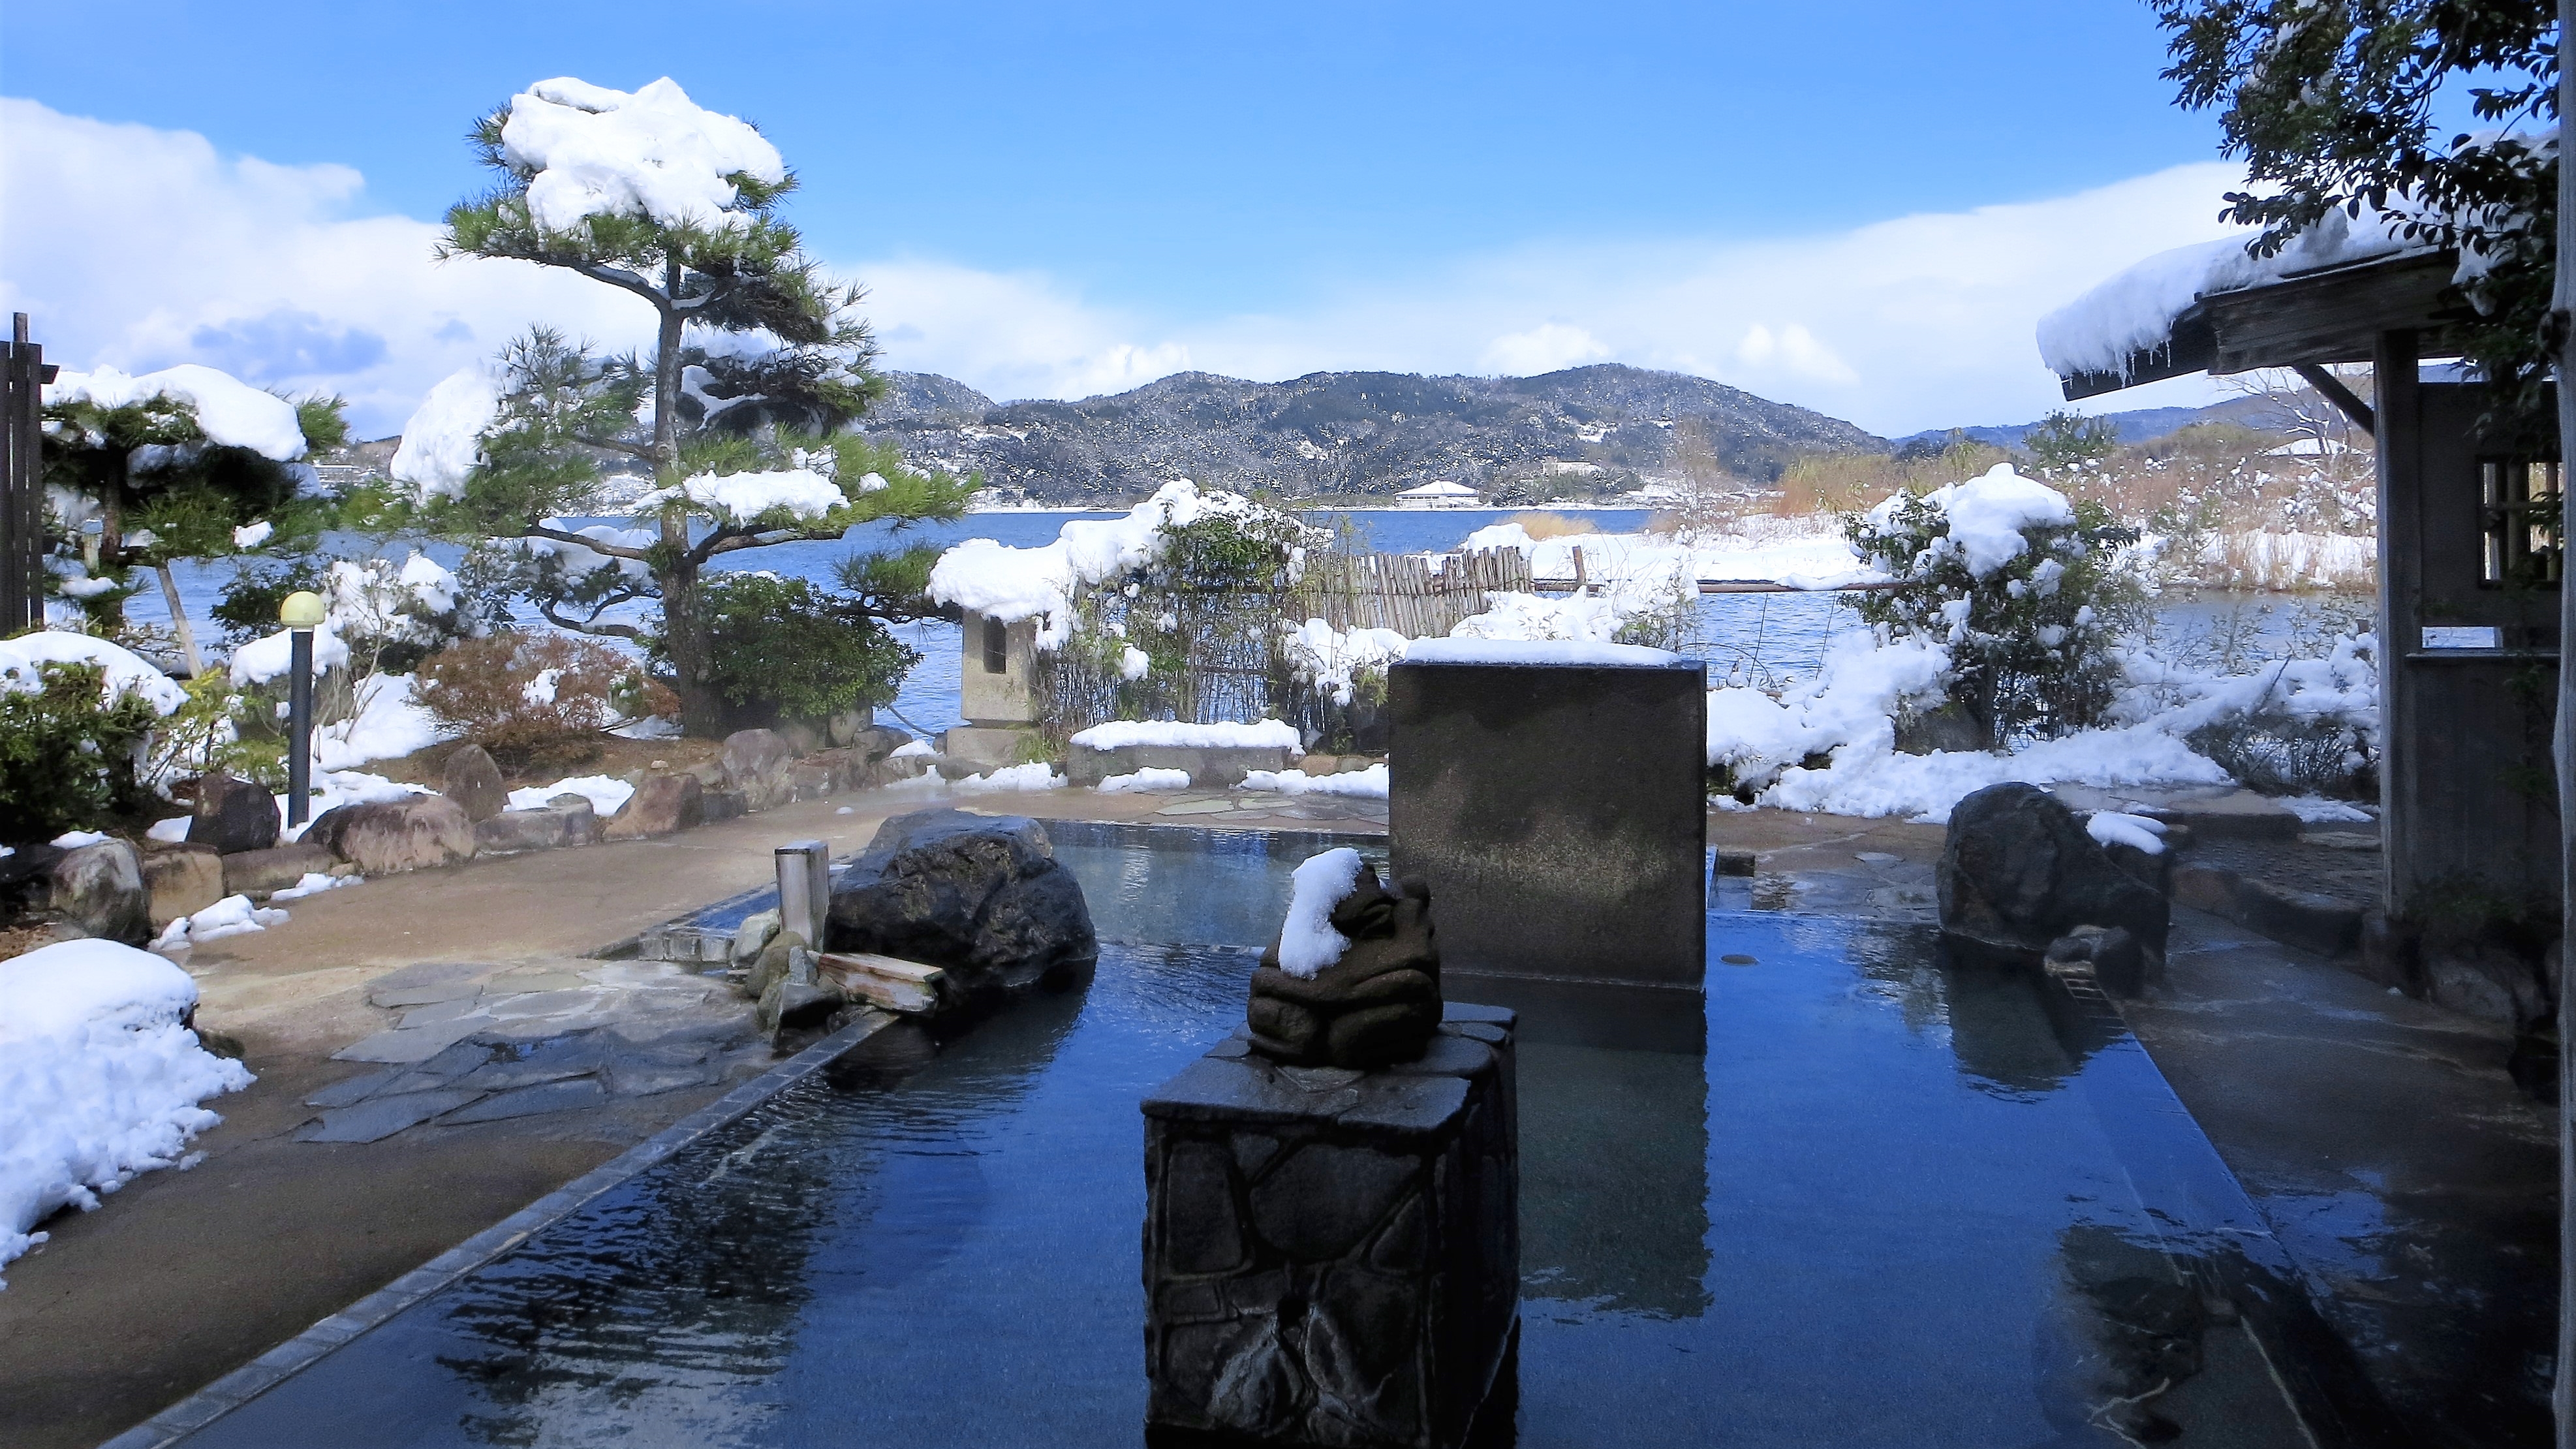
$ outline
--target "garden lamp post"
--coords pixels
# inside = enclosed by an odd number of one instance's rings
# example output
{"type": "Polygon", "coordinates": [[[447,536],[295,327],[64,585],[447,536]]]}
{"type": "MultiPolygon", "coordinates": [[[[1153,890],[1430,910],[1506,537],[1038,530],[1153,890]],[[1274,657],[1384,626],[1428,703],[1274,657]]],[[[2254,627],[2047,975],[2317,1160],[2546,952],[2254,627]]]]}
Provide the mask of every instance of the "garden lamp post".
{"type": "Polygon", "coordinates": [[[288,826],[300,826],[305,822],[309,809],[313,699],[312,677],[314,630],[325,618],[324,602],[316,593],[300,590],[289,594],[282,602],[279,616],[291,634],[288,826]]]}

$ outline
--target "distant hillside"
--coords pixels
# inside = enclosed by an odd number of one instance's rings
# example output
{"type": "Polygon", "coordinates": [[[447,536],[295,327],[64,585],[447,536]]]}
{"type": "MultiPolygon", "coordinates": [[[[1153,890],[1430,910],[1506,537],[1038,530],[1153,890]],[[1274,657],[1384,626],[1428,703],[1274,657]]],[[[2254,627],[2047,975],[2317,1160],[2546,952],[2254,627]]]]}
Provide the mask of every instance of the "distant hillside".
{"type": "MultiPolygon", "coordinates": [[[[2199,423],[2229,421],[2259,427],[2273,425],[2273,404],[2259,397],[2241,397],[2198,408],[2167,407],[2098,415],[2116,424],[2120,441],[2125,444],[2145,443],[2199,423]]],[[[1938,442],[1954,430],[1974,440],[2018,451],[2024,434],[2039,424],[2036,418],[2028,423],[1927,430],[1893,440],[1899,446],[1920,441],[1938,442]]]]}
{"type": "Polygon", "coordinates": [[[1236,489],[1264,487],[1288,496],[1386,496],[1433,480],[1466,483],[1499,503],[1622,491],[1646,479],[1679,474],[1693,455],[1730,475],[1767,482],[1796,454],[1820,451],[1885,452],[1891,445],[1851,424],[1693,376],[1602,364],[1530,378],[1427,377],[1392,373],[1318,373],[1272,385],[1184,372],[1124,393],[1072,402],[1036,401],[996,404],[965,385],[931,374],[892,373],[889,396],[862,421],[869,434],[896,438],[914,463],[984,473],[987,483],[1053,502],[1132,498],[1176,476],[1236,489]]]}

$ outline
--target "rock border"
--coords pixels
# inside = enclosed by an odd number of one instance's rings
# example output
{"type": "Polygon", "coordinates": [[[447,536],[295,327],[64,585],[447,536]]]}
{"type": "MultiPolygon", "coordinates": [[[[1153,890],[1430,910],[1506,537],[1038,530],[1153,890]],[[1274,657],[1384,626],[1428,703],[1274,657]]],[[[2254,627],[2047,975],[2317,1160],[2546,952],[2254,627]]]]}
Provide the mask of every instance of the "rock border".
{"type": "Polygon", "coordinates": [[[156,1449],[177,1443],[374,1328],[504,1254],[612,1188],[662,1162],[699,1137],[730,1124],[784,1090],[820,1072],[897,1018],[889,1016],[855,1023],[812,1046],[457,1245],[102,1444],[99,1449],[156,1449]]]}

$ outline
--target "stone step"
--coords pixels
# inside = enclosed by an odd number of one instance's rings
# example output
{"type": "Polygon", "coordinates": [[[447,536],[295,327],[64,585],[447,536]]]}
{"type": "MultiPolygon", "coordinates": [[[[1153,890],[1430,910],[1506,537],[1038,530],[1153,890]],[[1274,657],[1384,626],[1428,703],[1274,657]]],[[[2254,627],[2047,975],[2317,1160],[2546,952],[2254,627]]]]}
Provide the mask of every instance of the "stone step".
{"type": "Polygon", "coordinates": [[[2174,871],[2172,897],[2176,903],[2207,911],[2275,940],[2331,957],[2351,953],[2360,942],[2365,907],[2355,903],[2314,893],[2291,890],[2216,866],[2184,865],[2174,871]]]}

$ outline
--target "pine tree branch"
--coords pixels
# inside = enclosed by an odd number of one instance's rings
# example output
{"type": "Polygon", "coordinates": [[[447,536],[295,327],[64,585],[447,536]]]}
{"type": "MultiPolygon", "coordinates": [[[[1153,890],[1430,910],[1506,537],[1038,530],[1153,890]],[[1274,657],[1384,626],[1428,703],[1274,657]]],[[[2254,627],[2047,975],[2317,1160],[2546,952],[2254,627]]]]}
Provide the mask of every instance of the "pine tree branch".
{"type": "Polygon", "coordinates": [[[650,555],[648,550],[610,542],[594,537],[535,523],[527,526],[523,531],[525,536],[542,538],[579,546],[607,556],[649,563],[650,555]]]}
{"type": "Polygon", "coordinates": [[[588,620],[574,620],[559,614],[552,601],[539,601],[540,612],[551,622],[562,628],[587,635],[617,637],[639,641],[646,637],[645,632],[636,626],[616,623],[602,624],[596,622],[596,613],[588,620]]]}
{"type": "Polygon", "coordinates": [[[653,451],[649,445],[639,444],[609,438],[580,434],[575,434],[573,440],[583,445],[620,453],[647,461],[652,461],[653,451]]]}
{"type": "MultiPolygon", "coordinates": [[[[674,310],[674,302],[640,275],[627,269],[599,263],[555,261],[555,265],[562,265],[580,274],[638,295],[653,303],[660,310],[674,310]]],[[[540,256],[537,260],[551,260],[540,256]]]]}

